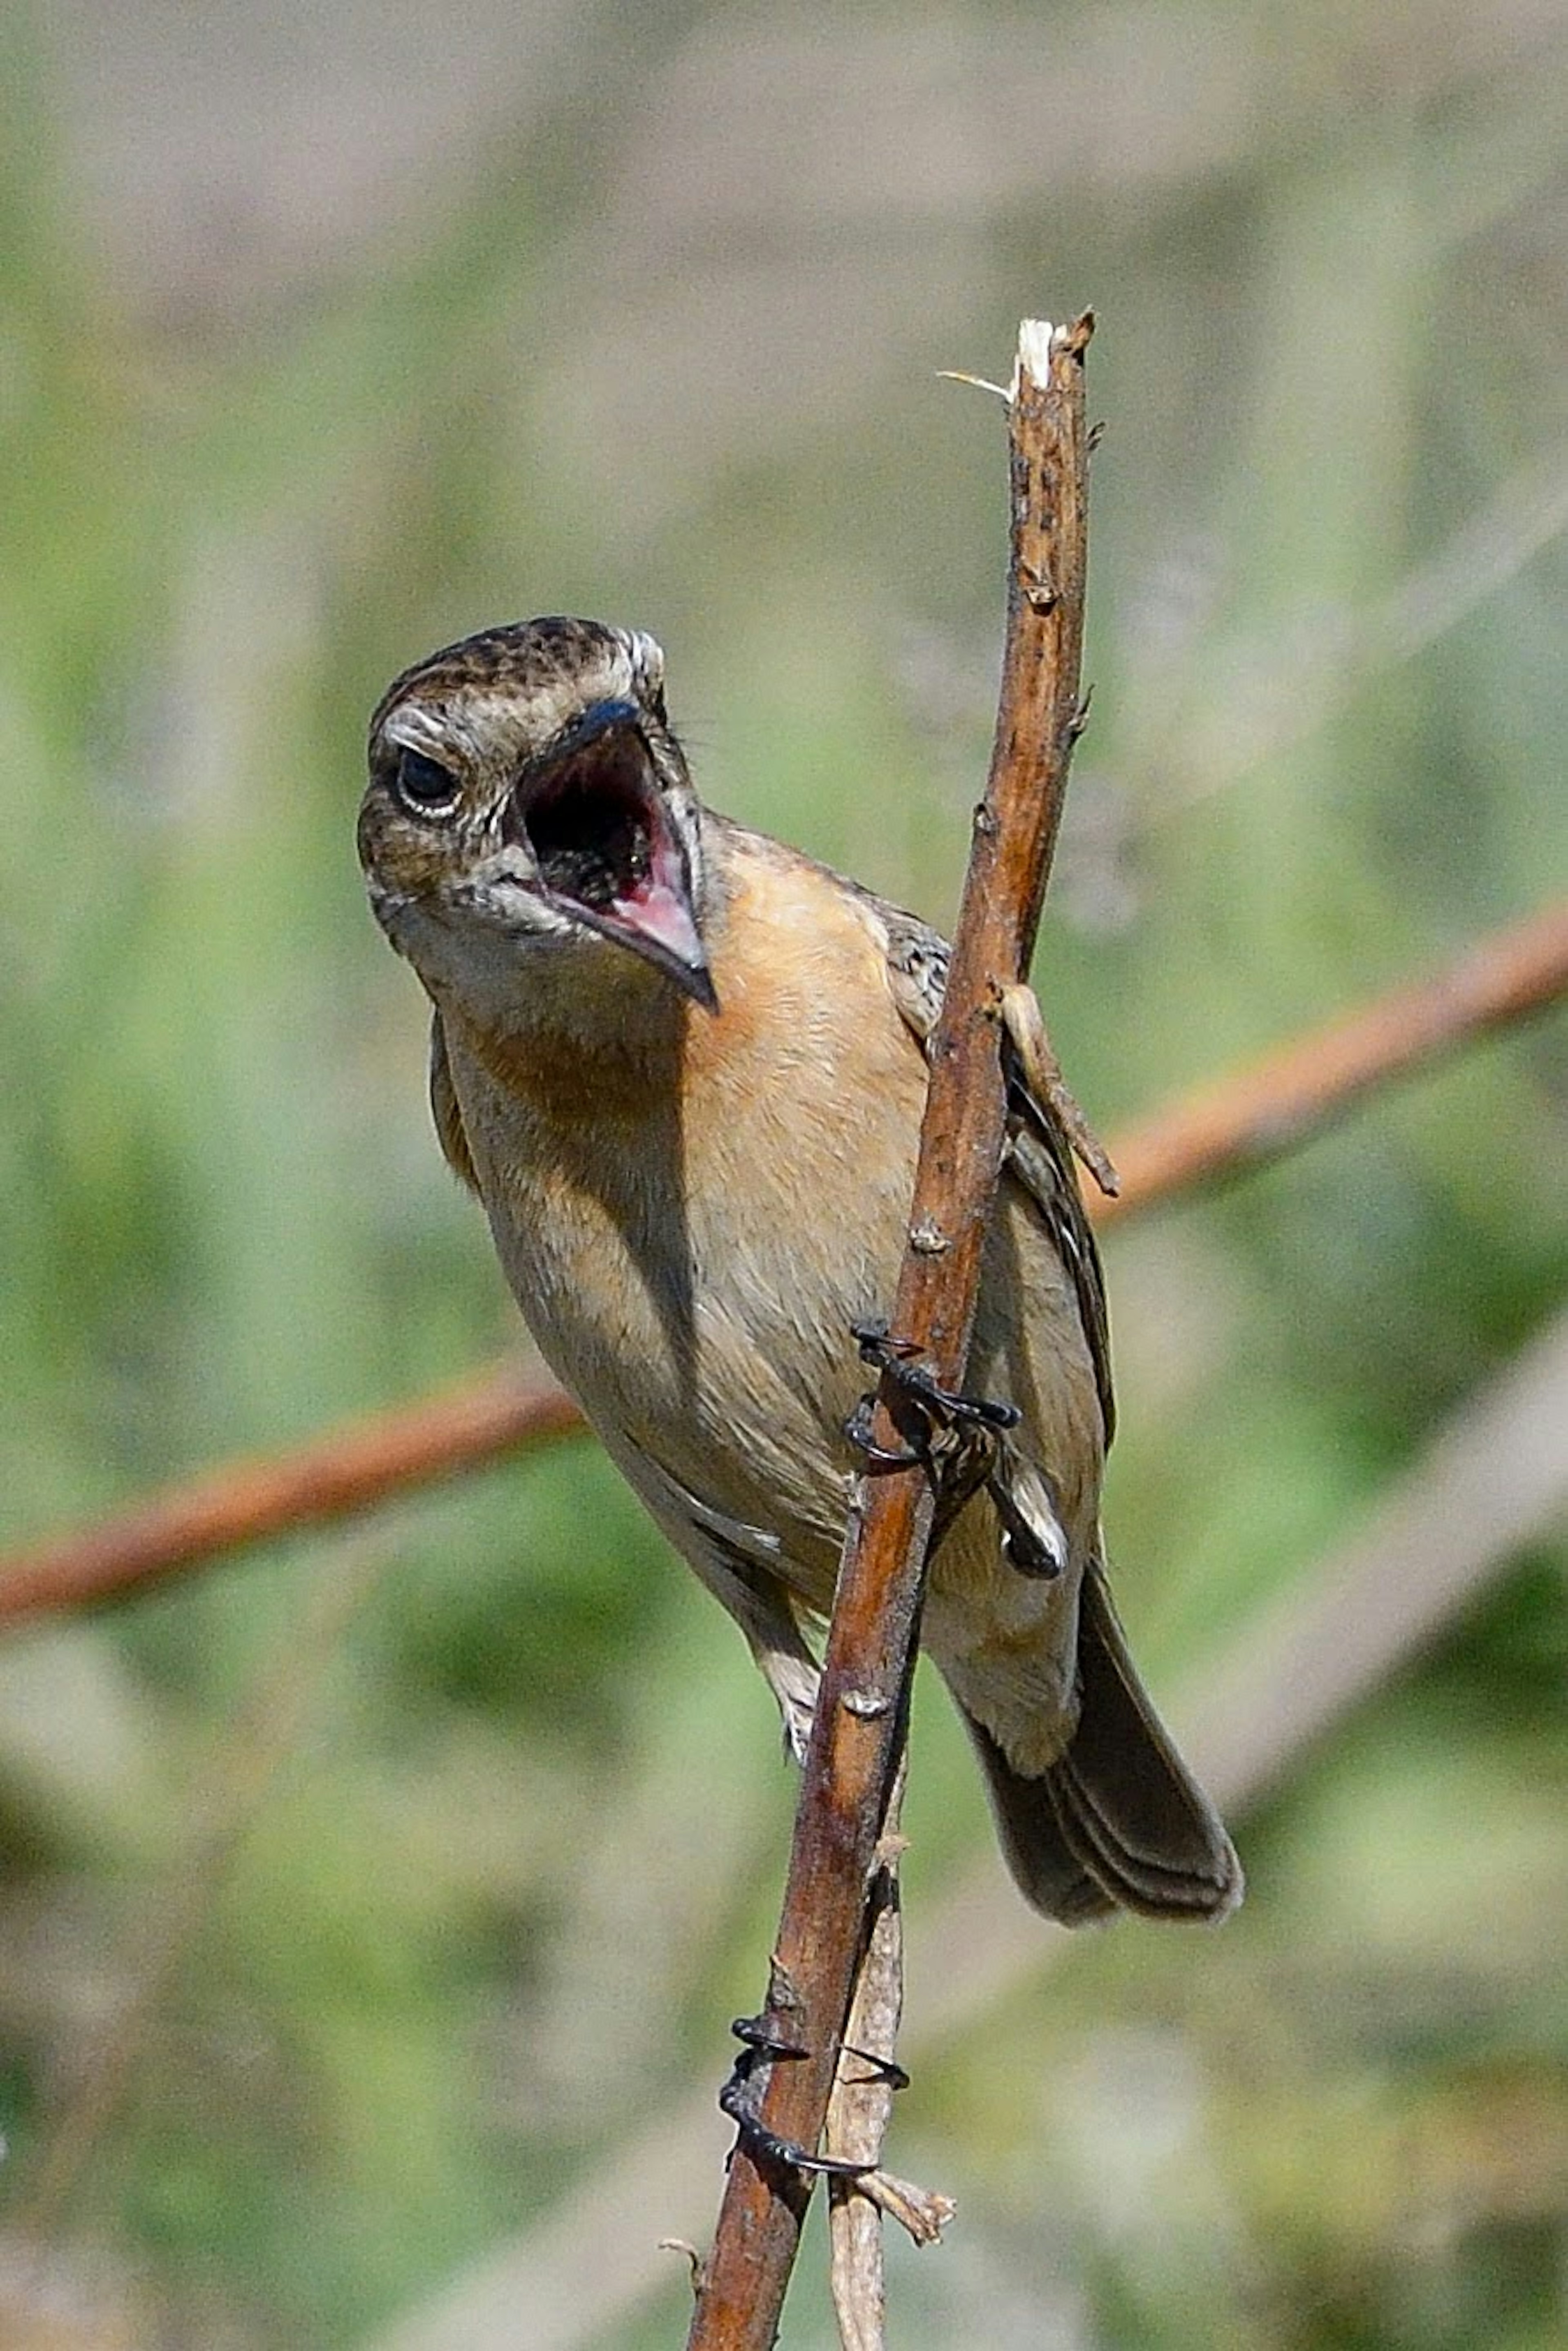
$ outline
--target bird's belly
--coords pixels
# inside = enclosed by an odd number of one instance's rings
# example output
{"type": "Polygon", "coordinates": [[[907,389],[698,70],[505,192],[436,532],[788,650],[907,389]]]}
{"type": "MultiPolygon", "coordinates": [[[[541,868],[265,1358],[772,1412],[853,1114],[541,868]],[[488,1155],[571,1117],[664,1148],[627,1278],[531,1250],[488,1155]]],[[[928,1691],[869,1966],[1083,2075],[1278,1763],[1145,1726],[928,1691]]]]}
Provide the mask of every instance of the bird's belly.
{"type": "MultiPolygon", "coordinates": [[[[778,1540],[777,1573],[818,1610],[830,1606],[855,1461],[843,1425],[873,1379],[860,1361],[852,1324],[891,1311],[906,1232],[925,1071],[895,1033],[901,1050],[849,1082],[827,1060],[801,1055],[762,1085],[711,1086],[698,1115],[689,1085],[681,1115],[643,1113],[616,1127],[599,1111],[581,1123],[546,1115],[458,1052],[452,1059],[465,1123],[503,1270],[542,1354],[623,1465],[643,1457],[706,1509],[778,1540]]],[[[1026,1449],[1050,1473],[1074,1552],[1093,1542],[1098,1502],[1098,1405],[1071,1287],[1040,1222],[1016,1198],[998,1218],[988,1249],[970,1379],[982,1390],[1022,1407],[1026,1449]]],[[[965,1541],[946,1543],[934,1567],[934,1587],[959,1594],[977,1634],[995,1616],[1013,1637],[1019,1578],[1003,1563],[988,1502],[977,1500],[965,1541]]]]}
{"type": "Polygon", "coordinates": [[[641,1204],[561,1183],[558,1163],[540,1173],[514,1163],[492,1199],[491,1220],[503,1269],[541,1354],[618,1453],[628,1442],[711,1509],[778,1536],[780,1573],[816,1607],[829,1605],[854,1463],[842,1425],[868,1384],[851,1325],[885,1310],[895,1277],[907,1196],[859,1186],[852,1217],[819,1207],[812,1217],[753,1182],[747,1217],[736,1217],[733,1193],[706,1186],[700,1209],[653,1164],[643,1167],[641,1204]]]}

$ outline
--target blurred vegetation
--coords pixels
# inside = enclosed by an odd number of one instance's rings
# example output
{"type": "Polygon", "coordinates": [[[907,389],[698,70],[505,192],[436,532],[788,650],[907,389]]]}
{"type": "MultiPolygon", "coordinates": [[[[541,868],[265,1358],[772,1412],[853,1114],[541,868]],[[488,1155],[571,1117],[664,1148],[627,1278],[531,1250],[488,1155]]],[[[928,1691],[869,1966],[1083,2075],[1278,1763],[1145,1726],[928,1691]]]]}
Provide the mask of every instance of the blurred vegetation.
{"type": "MultiPolygon", "coordinates": [[[[236,1448],[280,1444],[519,1343],[484,1233],[426,1131],[420,998],[365,915],[351,846],[364,714],[395,668],[486,620],[579,609],[653,628],[707,794],[938,916],[950,912],[992,709],[1005,524],[998,413],[934,370],[1005,370],[1019,314],[1099,306],[1090,671],[1097,684],[1040,967],[1057,1044],[1101,1129],[1449,952],[1562,883],[1568,703],[1563,540],[1537,523],[1568,474],[1568,16],[1546,0],[1061,7],[492,9],[469,0],[450,33],[516,47],[512,76],[398,77],[419,11],[348,10],[319,55],[292,12],[61,12],[8,20],[0,164],[0,792],[2,1532],[16,1541],[236,1448]],[[293,234],[191,195],[185,146],[272,164],[293,234]],[[89,71],[97,41],[149,44],[174,115],[89,71]]],[[[14,2216],[59,2252],[60,2341],[257,2351],[359,2345],[550,2205],[665,2099],[723,2074],[727,2017],[756,2003],[790,1810],[768,1701],[732,1633],[582,1446],[11,1643],[0,1659],[0,2081],[14,2216]],[[124,2074],[93,2127],[59,2137],[108,2045],[124,2074]]],[[[1212,1940],[1127,1928],[1084,1942],[922,2066],[894,2160],[959,2196],[953,2241],[894,2275],[906,2345],[1542,2347],[1568,2329],[1568,1625],[1561,1546],[1537,1552],[1243,1827],[1250,1905],[1212,1940]]],[[[1124,1415],[1108,1505],[1124,1610],[1156,1684],[1201,1689],[1205,1655],[1299,1578],[1568,1289],[1560,1021],[1423,1079],[1261,1178],[1117,1236],[1109,1254],[1124,1415]]],[[[988,1834],[961,1737],[936,1702],[917,1720],[910,1878],[915,1980],[966,1964],[921,1944],[919,1915],[988,1834]]],[[[676,2340],[685,2286],[674,2262],[662,2300],[615,2343],[676,2340]]],[[[654,2182],[622,2227],[640,2244],[664,2225],[654,2182]]],[[[806,2279],[789,2340],[829,2339],[806,2279]]]]}

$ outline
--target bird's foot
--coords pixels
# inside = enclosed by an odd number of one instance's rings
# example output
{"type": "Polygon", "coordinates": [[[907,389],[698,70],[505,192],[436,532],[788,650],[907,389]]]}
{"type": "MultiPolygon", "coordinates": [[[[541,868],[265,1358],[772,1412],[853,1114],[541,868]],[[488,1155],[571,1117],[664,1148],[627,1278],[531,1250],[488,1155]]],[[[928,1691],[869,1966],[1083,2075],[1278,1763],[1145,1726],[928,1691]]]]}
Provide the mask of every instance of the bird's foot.
{"type": "MultiPolygon", "coordinates": [[[[874,2166],[817,2154],[771,2130],[761,2119],[759,2109],[768,2073],[775,2063],[799,2059],[809,2053],[805,2048],[784,2038],[768,2015],[736,2020],[731,2029],[742,2045],[731,2074],[719,2095],[719,2109],[737,2126],[737,2145],[761,2166],[840,2179],[863,2179],[874,2166]]],[[[890,2078],[902,2070],[892,2066],[890,2078]]],[[[867,2059],[875,2066],[883,2061],[867,2059]]]]}
{"type": "Polygon", "coordinates": [[[875,1392],[868,1392],[861,1397],[852,1414],[844,1423],[844,1436],[861,1452],[872,1468],[904,1468],[916,1466],[930,1460],[931,1451],[928,1436],[923,1444],[889,1447],[879,1443],[873,1434],[875,1392]]]}
{"type": "MultiPolygon", "coordinates": [[[[895,2092],[909,2088],[911,2077],[905,2069],[895,2061],[845,2043],[841,2044],[843,2054],[852,2057],[871,2069],[867,2081],[882,2083],[895,2092]]],[[[864,2086],[862,2083],[853,2086],[864,2086]]]]}
{"type": "Polygon", "coordinates": [[[846,1434],[874,1469],[925,1466],[937,1493],[937,1505],[931,1546],[935,1552],[967,1501],[995,1473],[1004,1432],[1015,1426],[1021,1416],[1012,1405],[969,1395],[941,1386],[912,1343],[891,1336],[884,1322],[867,1321],[851,1326],[863,1362],[892,1378],[891,1413],[904,1444],[900,1448],[883,1445],[873,1435],[874,1394],[864,1396],[846,1426],[846,1434]]]}
{"type": "Polygon", "coordinates": [[[895,1338],[882,1321],[860,1321],[850,1327],[863,1363],[892,1378],[900,1393],[926,1422],[946,1429],[964,1423],[995,1431],[1015,1427],[1021,1416],[1017,1406],[993,1399],[973,1396],[940,1385],[928,1365],[919,1359],[923,1352],[914,1342],[895,1338]]]}

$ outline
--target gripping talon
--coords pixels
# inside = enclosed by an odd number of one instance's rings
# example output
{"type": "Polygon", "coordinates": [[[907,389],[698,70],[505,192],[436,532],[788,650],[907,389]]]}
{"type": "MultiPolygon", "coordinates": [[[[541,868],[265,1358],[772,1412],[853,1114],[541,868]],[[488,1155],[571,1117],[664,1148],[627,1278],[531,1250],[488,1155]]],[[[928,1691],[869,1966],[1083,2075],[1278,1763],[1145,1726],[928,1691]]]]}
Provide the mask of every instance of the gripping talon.
{"type": "Polygon", "coordinates": [[[1017,1406],[990,1399],[972,1397],[943,1387],[926,1366],[914,1360],[922,1352],[914,1342],[894,1337],[881,1321],[861,1321],[850,1326],[863,1363],[892,1378],[915,1406],[947,1424],[967,1421],[988,1428],[1006,1429],[1016,1426],[1021,1416],[1017,1406]]]}
{"type": "Polygon", "coordinates": [[[893,1338],[888,1323],[881,1317],[864,1317],[851,1323],[850,1329],[865,1362],[879,1365],[890,1355],[910,1356],[919,1352],[914,1342],[893,1338]]]}
{"type": "Polygon", "coordinates": [[[997,1429],[1009,1429],[1017,1426],[1021,1416],[1019,1407],[1000,1401],[972,1396],[942,1387],[923,1365],[890,1364],[894,1375],[916,1402],[932,1406],[952,1421],[965,1421],[997,1429]]]}
{"type": "Polygon", "coordinates": [[[771,2131],[747,2109],[739,2108],[721,2093],[720,2108],[736,2124],[739,2135],[737,2143],[763,2165],[816,2175],[852,2179],[863,2179],[875,2166],[848,2159],[810,2154],[799,2145],[771,2131]]]}
{"type": "MultiPolygon", "coordinates": [[[[730,2075],[718,2095],[719,2110],[737,2126],[737,2143],[763,2165],[817,2175],[851,2179],[863,2179],[875,2166],[812,2153],[763,2125],[757,2111],[763,2085],[757,2076],[775,2062],[799,2058],[808,2053],[802,2046],[781,2040],[767,2016],[735,2020],[731,2030],[743,2045],[730,2075]]],[[[866,2062],[877,2065],[883,2061],[868,2058],[866,2062]]]]}
{"type": "Polygon", "coordinates": [[[873,1408],[876,1398],[869,1394],[862,1397],[854,1411],[844,1423],[844,1436],[860,1451],[873,1468],[903,1468],[917,1466],[929,1458],[929,1447],[923,1449],[914,1447],[890,1447],[880,1445],[872,1435],[873,1408]]]}
{"type": "Polygon", "coordinates": [[[748,2074],[759,2063],[800,2058],[808,2053],[804,2046],[783,2040],[774,2030],[768,2016],[734,2019],[731,2025],[732,2035],[743,2043],[742,2054],[737,2061],[737,2072],[744,2068],[748,2074]]]}
{"type": "Polygon", "coordinates": [[[841,2045],[843,2053],[872,2068],[871,2079],[882,2082],[895,2092],[910,2087],[910,2076],[905,2069],[894,2060],[879,2056],[844,2042],[841,2045]]]}

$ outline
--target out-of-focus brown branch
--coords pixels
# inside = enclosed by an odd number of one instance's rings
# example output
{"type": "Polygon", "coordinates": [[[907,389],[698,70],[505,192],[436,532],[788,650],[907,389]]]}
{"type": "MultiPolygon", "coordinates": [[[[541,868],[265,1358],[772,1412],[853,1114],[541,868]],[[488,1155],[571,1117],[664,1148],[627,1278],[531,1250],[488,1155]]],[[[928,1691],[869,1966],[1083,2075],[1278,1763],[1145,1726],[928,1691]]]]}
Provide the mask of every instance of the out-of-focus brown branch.
{"type": "Polygon", "coordinates": [[[1493,1029],[1506,1026],[1568,994],[1568,902],[1560,901],[1479,943],[1436,977],[1406,987],[1270,1054],[1252,1068],[1199,1090],[1116,1138],[1113,1155],[1121,1179],[1120,1197],[1090,1201],[1098,1223],[1227,1175],[1241,1172],[1297,1144],[1373,1088],[1493,1029]]]}
{"type": "Polygon", "coordinates": [[[551,1383],[501,1366],[418,1403],[353,1421],[293,1450],[232,1460],[190,1481],[173,1485],[94,1525],[22,1552],[0,1566],[0,1621],[87,1605],[213,1558],[235,1547],[359,1512],[401,1491],[489,1461],[517,1445],[537,1446],[581,1427],[573,1401],[551,1383]]]}
{"type": "MultiPolygon", "coordinates": [[[[947,1389],[963,1382],[1005,1130],[1000,1061],[1000,991],[1027,974],[1080,720],[1079,672],[1086,557],[1087,437],[1083,419],[1083,356],[1092,326],[1087,315],[1070,329],[1021,328],[1010,408],[1011,551],[1002,683],[990,773],[974,823],[970,857],[940,1019],[932,1043],[930,1081],[904,1259],[891,1327],[947,1389]]],[[[902,1751],[935,1490],[923,1464],[862,1477],[850,1516],[770,1975],[761,2047],[780,2053],[763,2068],[761,2096],[733,2153],[712,2253],[702,2273],[687,2351],[770,2351],[811,2190],[812,2176],[773,2152],[782,2143],[814,2152],[821,2137],[862,1943],[868,1885],[902,1751]]],[[[872,1441],[894,1455],[908,1437],[894,1372],[884,1371],[873,1419],[872,1441]]]]}
{"type": "MultiPolygon", "coordinates": [[[[552,1385],[503,1364],[448,1392],[343,1426],[292,1451],[228,1462],[82,1529],[24,1548],[0,1562],[0,1623],[99,1603],[239,1547],[366,1510],[398,1493],[571,1433],[581,1426],[574,1405],[552,1385]]],[[[1400,989],[1266,1056],[1248,1069],[1200,1089],[1112,1140],[1122,1188],[1114,1201],[1090,1195],[1090,1212],[1103,1224],[1250,1166],[1304,1142],[1369,1092],[1479,1038],[1531,1016],[1568,995],[1568,902],[1558,902],[1472,946],[1446,971],[1400,989]]]]}

